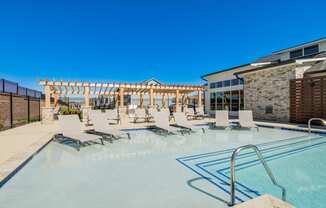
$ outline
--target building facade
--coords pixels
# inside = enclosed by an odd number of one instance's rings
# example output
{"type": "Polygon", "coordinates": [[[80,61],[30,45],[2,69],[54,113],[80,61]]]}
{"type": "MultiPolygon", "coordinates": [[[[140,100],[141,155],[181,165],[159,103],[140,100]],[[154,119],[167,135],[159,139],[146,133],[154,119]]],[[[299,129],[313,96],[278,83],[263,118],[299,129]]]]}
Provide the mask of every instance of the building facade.
{"type": "Polygon", "coordinates": [[[326,37],[318,40],[302,44],[289,48],[274,52],[267,56],[265,56],[247,64],[216,72],[202,76],[203,79],[207,81],[208,87],[206,97],[205,108],[210,114],[214,114],[214,110],[229,110],[231,115],[242,109],[252,110],[255,118],[256,119],[286,122],[290,121],[290,80],[306,77],[326,75],[326,37]]]}

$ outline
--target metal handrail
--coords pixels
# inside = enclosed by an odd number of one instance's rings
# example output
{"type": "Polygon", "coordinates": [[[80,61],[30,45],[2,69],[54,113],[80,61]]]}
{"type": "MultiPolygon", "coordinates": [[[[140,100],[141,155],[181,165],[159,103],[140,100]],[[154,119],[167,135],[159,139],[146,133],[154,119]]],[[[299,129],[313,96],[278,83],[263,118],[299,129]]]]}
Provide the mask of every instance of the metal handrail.
{"type": "Polygon", "coordinates": [[[311,131],[311,123],[313,120],[317,120],[322,121],[323,124],[326,125],[326,120],[325,120],[321,118],[311,118],[310,120],[309,118],[308,125],[308,131],[310,135],[311,131]]]}
{"type": "Polygon", "coordinates": [[[253,149],[258,157],[258,158],[263,165],[265,170],[270,178],[273,184],[278,187],[282,190],[282,200],[285,201],[286,201],[286,190],[283,186],[279,185],[266,162],[257,146],[249,144],[249,145],[242,146],[235,149],[233,152],[231,159],[231,164],[230,168],[231,172],[231,181],[230,192],[231,198],[229,204],[229,206],[234,206],[235,204],[235,187],[236,183],[235,172],[235,162],[236,158],[241,151],[245,149],[253,149]]]}

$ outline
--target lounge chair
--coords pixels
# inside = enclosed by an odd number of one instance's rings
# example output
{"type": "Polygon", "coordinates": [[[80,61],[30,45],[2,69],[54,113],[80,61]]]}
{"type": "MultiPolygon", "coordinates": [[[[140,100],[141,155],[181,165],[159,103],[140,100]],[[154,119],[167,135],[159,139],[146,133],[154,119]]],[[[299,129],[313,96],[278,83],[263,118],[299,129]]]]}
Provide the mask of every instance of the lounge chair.
{"type": "Polygon", "coordinates": [[[252,111],[249,111],[245,110],[243,111],[239,111],[239,126],[242,128],[256,128],[258,132],[259,128],[256,124],[255,124],[253,120],[253,116],[252,111]]]}
{"type": "Polygon", "coordinates": [[[122,132],[110,126],[109,121],[108,114],[99,112],[100,113],[91,113],[90,116],[91,121],[93,124],[93,129],[86,132],[89,133],[104,136],[102,137],[110,139],[110,142],[112,142],[112,138],[116,139],[120,138],[123,134],[126,134],[130,140],[130,138],[131,138],[129,133],[122,132]]]}
{"type": "Polygon", "coordinates": [[[186,117],[188,120],[192,120],[196,119],[195,116],[196,116],[195,112],[193,108],[187,108],[185,112],[186,117]]]}
{"type": "MultiPolygon", "coordinates": [[[[194,131],[194,125],[192,125],[183,112],[177,112],[173,114],[175,121],[176,124],[174,126],[186,129],[190,131],[194,131]]],[[[205,129],[203,127],[202,129],[203,133],[205,133],[205,129]]]]}
{"type": "Polygon", "coordinates": [[[154,120],[154,125],[151,125],[150,128],[158,130],[159,133],[172,134],[176,132],[181,132],[182,134],[185,132],[189,132],[189,130],[183,130],[179,128],[171,126],[170,127],[169,118],[169,114],[165,112],[156,112],[152,113],[154,120]]]}
{"type": "Polygon", "coordinates": [[[107,117],[109,120],[113,120],[116,121],[117,124],[120,124],[121,122],[121,118],[120,114],[117,109],[109,109],[111,110],[106,110],[105,113],[107,117]]]}
{"type": "Polygon", "coordinates": [[[205,119],[203,118],[208,117],[208,114],[205,114],[204,111],[203,107],[199,108],[198,109],[197,107],[195,116],[200,119],[205,119]]]}
{"type": "Polygon", "coordinates": [[[149,122],[151,120],[152,116],[151,116],[147,113],[145,109],[143,109],[137,108],[135,111],[134,123],[136,123],[140,120],[142,120],[144,122],[149,122]]]}
{"type": "Polygon", "coordinates": [[[78,115],[59,115],[58,117],[59,121],[59,125],[61,129],[62,136],[65,138],[75,141],[77,146],[77,150],[79,151],[81,146],[88,142],[96,140],[100,140],[102,145],[104,145],[103,141],[103,137],[96,135],[91,135],[86,133],[84,129],[83,125],[80,121],[78,115]]]}
{"type": "Polygon", "coordinates": [[[215,120],[214,127],[221,128],[226,128],[230,126],[229,119],[229,112],[225,110],[221,110],[219,111],[215,111],[215,120]]]}

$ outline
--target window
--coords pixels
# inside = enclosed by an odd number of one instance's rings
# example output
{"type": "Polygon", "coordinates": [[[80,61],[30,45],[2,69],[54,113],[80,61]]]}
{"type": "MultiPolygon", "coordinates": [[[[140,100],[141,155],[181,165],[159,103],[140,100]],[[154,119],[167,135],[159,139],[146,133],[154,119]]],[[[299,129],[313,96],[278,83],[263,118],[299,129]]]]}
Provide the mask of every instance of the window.
{"type": "Polygon", "coordinates": [[[239,85],[239,79],[232,79],[231,82],[231,86],[234,86],[239,85]]]}
{"type": "Polygon", "coordinates": [[[217,82],[217,88],[221,88],[223,86],[223,82],[221,81],[219,82],[217,82]]]}
{"type": "Polygon", "coordinates": [[[242,85],[244,84],[244,79],[242,78],[239,79],[239,84],[242,85]]]}
{"type": "Polygon", "coordinates": [[[290,54],[290,59],[295,58],[297,58],[303,56],[303,52],[302,49],[298,49],[298,50],[291,51],[290,54]]]}
{"type": "Polygon", "coordinates": [[[231,83],[231,81],[230,80],[226,80],[224,81],[223,82],[223,87],[229,87],[231,83]]]}
{"type": "Polygon", "coordinates": [[[237,90],[233,91],[231,91],[231,111],[238,111],[239,109],[239,91],[237,90]]]}
{"type": "Polygon", "coordinates": [[[210,83],[210,88],[212,89],[216,87],[216,83],[210,83]]]}
{"type": "Polygon", "coordinates": [[[304,48],[304,53],[305,57],[306,55],[310,55],[315,54],[319,52],[319,46],[318,45],[314,45],[312,46],[311,46],[304,48]]]}
{"type": "Polygon", "coordinates": [[[217,92],[216,95],[216,110],[223,110],[223,99],[224,93],[222,92],[217,92]]]}
{"type": "Polygon", "coordinates": [[[244,110],[244,94],[243,90],[240,90],[240,110],[244,110]]]}
{"type": "Polygon", "coordinates": [[[230,91],[226,91],[225,93],[224,91],[224,101],[223,99],[224,106],[224,110],[226,110],[230,111],[230,91]]]}
{"type": "Polygon", "coordinates": [[[210,110],[215,111],[216,109],[216,93],[210,93],[210,110]]]}

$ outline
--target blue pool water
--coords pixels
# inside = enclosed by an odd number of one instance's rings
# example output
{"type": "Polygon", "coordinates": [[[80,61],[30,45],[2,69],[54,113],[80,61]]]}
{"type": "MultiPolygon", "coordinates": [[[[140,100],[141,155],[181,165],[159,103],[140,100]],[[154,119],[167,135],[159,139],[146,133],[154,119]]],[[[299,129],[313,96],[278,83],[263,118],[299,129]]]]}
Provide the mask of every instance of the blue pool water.
{"type": "MultiPolygon", "coordinates": [[[[258,146],[271,169],[275,177],[279,183],[286,188],[287,194],[287,201],[299,208],[317,208],[325,207],[326,201],[326,161],[323,159],[326,158],[326,137],[319,135],[310,135],[312,136],[302,135],[304,136],[295,137],[274,142],[269,142],[258,146]]],[[[239,155],[236,161],[236,178],[238,183],[236,185],[236,201],[239,203],[266,193],[282,198],[281,191],[278,187],[273,185],[256,155],[252,150],[246,150],[239,155]]],[[[219,188],[229,194],[230,186],[230,157],[233,150],[226,150],[210,153],[183,157],[176,159],[181,163],[193,171],[205,177],[219,188]]]]}

